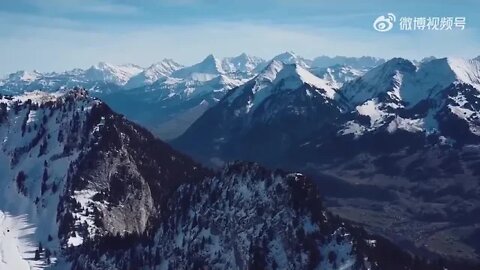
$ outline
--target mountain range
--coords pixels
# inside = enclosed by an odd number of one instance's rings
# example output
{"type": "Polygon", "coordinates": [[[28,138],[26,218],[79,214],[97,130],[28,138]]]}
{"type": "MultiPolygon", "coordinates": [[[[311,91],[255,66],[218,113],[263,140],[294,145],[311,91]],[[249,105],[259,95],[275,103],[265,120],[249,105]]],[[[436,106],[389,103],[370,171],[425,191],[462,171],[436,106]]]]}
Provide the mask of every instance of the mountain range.
{"type": "MultiPolygon", "coordinates": [[[[34,233],[33,238],[59,253],[66,247],[75,246],[73,254],[57,259],[77,269],[130,269],[132,261],[160,265],[168,258],[162,269],[210,265],[248,268],[261,257],[266,268],[294,269],[307,268],[305,261],[287,256],[292,264],[279,264],[278,245],[271,243],[291,241],[290,237],[274,239],[270,233],[251,228],[260,226],[259,220],[250,220],[253,212],[260,211],[272,230],[297,231],[274,218],[268,218],[296,201],[287,188],[287,195],[263,196],[277,191],[259,189],[257,181],[269,182],[268,177],[256,173],[265,170],[289,184],[292,174],[275,174],[277,168],[301,173],[306,185],[316,184],[323,198],[322,206],[308,208],[307,215],[326,210],[336,229],[339,223],[348,224],[349,233],[360,239],[374,238],[385,245],[385,249],[394,248],[390,241],[404,250],[430,260],[443,259],[452,262],[480,262],[478,239],[479,235],[480,191],[478,180],[480,161],[479,141],[480,137],[480,59],[428,58],[418,61],[396,58],[385,60],[372,57],[349,58],[345,57],[306,59],[288,51],[267,61],[249,55],[219,59],[211,55],[193,66],[183,66],[171,60],[164,60],[145,69],[132,65],[118,66],[99,64],[87,69],[59,73],[19,72],[10,75],[0,83],[0,92],[14,94],[3,97],[0,118],[6,121],[3,144],[5,180],[4,224],[27,224],[15,232],[30,228],[28,224],[39,224],[41,235],[52,235],[50,244],[34,233]],[[222,230],[217,227],[199,228],[198,216],[205,216],[226,226],[222,219],[235,220],[235,225],[222,230]],[[62,178],[67,191],[44,200],[42,196],[50,189],[58,189],[62,178]],[[250,240],[231,237],[239,231],[252,233],[250,240]],[[36,211],[40,202],[58,208],[36,211]],[[57,138],[56,150],[49,150],[51,138],[57,138]],[[169,140],[170,146],[157,140],[156,136],[169,140]],[[267,243],[252,243],[251,239],[266,239],[267,243]],[[89,254],[91,249],[98,249],[105,253],[89,254]],[[125,244],[137,242],[135,251],[125,244]],[[81,86],[72,92],[65,90],[75,85],[81,86]],[[48,116],[60,114],[49,124],[48,116]],[[176,151],[192,156],[195,162],[176,151]],[[54,214],[57,221],[46,220],[54,214]],[[115,249],[109,241],[123,248],[115,249]],[[97,139],[98,131],[106,132],[97,139]],[[212,231],[225,234],[212,236],[212,231]],[[158,243],[170,243],[163,248],[158,243]],[[68,227],[66,234],[58,233],[68,227]]],[[[357,262],[347,267],[349,258],[341,256],[340,260],[329,260],[330,266],[317,263],[324,270],[340,264],[347,269],[362,269],[357,262]]],[[[34,248],[26,244],[6,241],[32,253],[34,248]]],[[[304,209],[293,208],[292,216],[305,215],[304,209]]],[[[299,252],[283,249],[282,253],[295,255],[299,252]]],[[[406,269],[427,269],[411,266],[407,260],[406,269]]],[[[399,249],[394,254],[409,257],[399,249]]]]}
{"type": "Polygon", "coordinates": [[[480,161],[480,122],[479,118],[480,78],[480,62],[476,59],[469,60],[454,58],[431,59],[418,63],[399,58],[394,58],[337,87],[331,81],[315,76],[298,63],[282,64],[274,62],[250,81],[232,90],[217,104],[208,110],[171,144],[210,166],[219,166],[231,160],[244,160],[255,161],[272,168],[286,168],[307,173],[313,177],[327,198],[327,206],[342,217],[361,223],[373,232],[385,235],[412,250],[433,256],[438,255],[477,260],[480,248],[474,240],[478,234],[476,214],[480,209],[478,176],[480,161]]]}
{"type": "Polygon", "coordinates": [[[54,72],[46,73],[21,71],[9,75],[4,79],[0,81],[0,93],[9,94],[16,94],[30,91],[39,90],[50,92],[75,87],[81,87],[87,89],[94,95],[104,100],[117,111],[124,114],[130,119],[147,127],[162,139],[173,139],[180,135],[209,108],[215,104],[231,89],[242,84],[263,70],[272,60],[290,64],[295,63],[330,82],[336,87],[363,74],[367,70],[382,62],[382,60],[370,57],[351,58],[337,57],[332,58],[328,57],[318,58],[314,61],[306,59],[291,52],[285,52],[268,61],[244,53],[235,57],[218,58],[210,55],[200,62],[191,66],[184,66],[171,59],[165,59],[146,68],[131,64],[123,65],[115,65],[101,62],[85,70],[76,69],[59,73],[54,72]]]}
{"type": "MultiPolygon", "coordinates": [[[[90,96],[83,88],[70,91],[48,93],[36,91],[16,96],[0,95],[0,134],[2,138],[0,157],[0,183],[2,194],[0,198],[0,267],[7,269],[197,269],[205,268],[214,269],[425,269],[475,269],[468,265],[446,260],[433,262],[414,257],[403,251],[381,236],[369,234],[359,227],[337,217],[324,208],[314,181],[302,174],[266,169],[255,163],[241,162],[230,163],[219,170],[207,169],[153,136],[150,132],[111,110],[104,102],[90,96]]],[[[309,74],[304,72],[302,79],[309,80],[309,74]]]]}

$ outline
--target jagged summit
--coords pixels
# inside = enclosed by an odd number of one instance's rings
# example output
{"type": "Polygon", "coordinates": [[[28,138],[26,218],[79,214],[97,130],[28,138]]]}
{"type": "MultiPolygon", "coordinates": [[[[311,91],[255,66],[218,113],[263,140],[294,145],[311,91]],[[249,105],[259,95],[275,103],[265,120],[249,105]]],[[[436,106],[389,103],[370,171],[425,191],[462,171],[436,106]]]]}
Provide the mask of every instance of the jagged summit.
{"type": "Polygon", "coordinates": [[[276,60],[286,64],[297,64],[304,68],[309,68],[311,65],[311,61],[299,56],[292,51],[288,51],[283,53],[282,53],[274,57],[272,60],[276,60]]]}
{"type": "Polygon", "coordinates": [[[194,80],[203,81],[210,80],[219,75],[225,73],[221,66],[221,62],[214,55],[210,54],[203,60],[201,62],[191,66],[180,69],[172,73],[172,77],[183,78],[190,78],[194,80]]]}
{"type": "Polygon", "coordinates": [[[228,73],[236,73],[240,72],[241,73],[252,74],[258,66],[263,65],[266,61],[258,57],[253,56],[243,53],[238,56],[234,57],[229,57],[222,59],[222,69],[228,73]]]}
{"type": "Polygon", "coordinates": [[[422,100],[438,97],[439,92],[445,89],[451,84],[455,82],[460,82],[469,84],[480,89],[480,70],[479,62],[474,60],[468,60],[457,58],[447,58],[435,59],[421,63],[418,67],[410,61],[402,58],[394,58],[371,70],[361,77],[353,81],[346,84],[342,87],[341,92],[352,105],[360,104],[383,93],[390,92],[397,99],[406,102],[409,106],[413,106],[422,100]]]}

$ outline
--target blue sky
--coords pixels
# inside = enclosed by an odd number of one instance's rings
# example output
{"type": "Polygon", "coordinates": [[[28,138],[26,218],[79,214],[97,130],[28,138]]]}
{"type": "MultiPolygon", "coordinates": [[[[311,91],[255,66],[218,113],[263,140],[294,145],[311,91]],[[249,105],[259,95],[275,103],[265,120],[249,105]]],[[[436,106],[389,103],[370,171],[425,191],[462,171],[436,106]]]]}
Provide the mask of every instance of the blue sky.
{"type": "Polygon", "coordinates": [[[210,52],[220,57],[237,55],[243,52],[268,58],[284,51],[293,51],[309,59],[319,55],[344,55],[351,56],[370,55],[389,58],[396,56],[411,58],[421,58],[427,56],[449,56],[472,57],[480,55],[480,20],[476,14],[480,8],[480,0],[432,0],[414,1],[344,0],[340,1],[308,0],[155,0],[3,0],[0,9],[0,73],[4,74],[21,69],[46,71],[70,69],[76,67],[84,68],[99,61],[105,61],[118,64],[130,62],[145,66],[164,58],[172,58],[183,64],[191,64],[199,61],[210,52]],[[395,29],[386,33],[376,32],[372,27],[373,22],[378,16],[393,12],[398,17],[460,16],[467,18],[466,30],[460,31],[423,31],[403,32],[395,29]]]}

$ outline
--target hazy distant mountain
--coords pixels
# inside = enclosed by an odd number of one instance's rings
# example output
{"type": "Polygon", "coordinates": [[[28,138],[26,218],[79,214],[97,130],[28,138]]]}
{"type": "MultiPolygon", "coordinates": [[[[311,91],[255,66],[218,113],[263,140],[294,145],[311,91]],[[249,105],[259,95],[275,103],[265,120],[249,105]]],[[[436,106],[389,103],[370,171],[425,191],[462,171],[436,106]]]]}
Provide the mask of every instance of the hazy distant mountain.
{"type": "Polygon", "coordinates": [[[222,59],[222,69],[227,73],[238,73],[250,75],[254,74],[255,71],[258,66],[263,65],[266,61],[261,58],[249,55],[242,53],[241,55],[234,57],[229,57],[222,59]]]}
{"type": "Polygon", "coordinates": [[[143,69],[140,67],[132,64],[120,65],[113,65],[105,62],[101,62],[95,65],[84,71],[83,77],[87,81],[98,81],[112,83],[120,85],[126,84],[130,78],[140,73],[143,69]]]}
{"type": "Polygon", "coordinates": [[[311,65],[312,67],[323,68],[336,65],[344,65],[349,66],[356,69],[369,69],[384,63],[386,61],[382,58],[370,57],[371,56],[353,57],[337,56],[333,57],[325,56],[321,56],[314,59],[311,65]]]}
{"type": "Polygon", "coordinates": [[[347,82],[351,81],[361,76],[366,73],[369,69],[364,68],[360,69],[357,69],[347,65],[341,65],[337,64],[339,65],[335,65],[327,67],[321,67],[311,68],[310,70],[314,75],[327,81],[331,84],[331,86],[335,88],[339,88],[343,86],[347,82]]]}
{"type": "Polygon", "coordinates": [[[183,67],[182,65],[178,63],[171,59],[165,59],[161,61],[151,65],[138,74],[130,78],[125,86],[127,88],[135,88],[153,84],[158,80],[162,78],[170,76],[173,72],[183,67]]]}

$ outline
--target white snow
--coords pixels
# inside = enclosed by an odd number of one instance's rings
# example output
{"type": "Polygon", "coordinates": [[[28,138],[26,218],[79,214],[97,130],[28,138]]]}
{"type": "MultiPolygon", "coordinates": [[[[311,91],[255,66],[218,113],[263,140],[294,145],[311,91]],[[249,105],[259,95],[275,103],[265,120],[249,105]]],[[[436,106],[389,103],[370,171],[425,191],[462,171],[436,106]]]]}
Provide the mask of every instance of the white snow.
{"type": "Polygon", "coordinates": [[[190,79],[196,81],[206,81],[211,80],[220,75],[227,73],[222,69],[221,61],[214,56],[213,55],[209,55],[201,62],[197,64],[177,70],[171,74],[173,77],[185,79],[190,79]]]}
{"type": "Polygon", "coordinates": [[[345,127],[341,130],[338,132],[342,135],[353,134],[355,138],[357,138],[362,135],[367,131],[367,128],[359,124],[354,121],[348,121],[345,125],[345,127]]]}
{"type": "Polygon", "coordinates": [[[20,75],[19,79],[23,81],[30,82],[35,80],[39,78],[41,75],[40,73],[36,71],[30,72],[26,71],[22,71],[19,75],[20,75]]]}
{"type": "Polygon", "coordinates": [[[423,119],[408,119],[397,116],[395,119],[390,122],[387,128],[387,131],[391,133],[395,132],[398,129],[406,130],[406,131],[414,133],[417,132],[422,132],[424,129],[424,123],[423,119]]]}
{"type": "MultiPolygon", "coordinates": [[[[310,84],[316,88],[325,90],[327,98],[333,99],[336,95],[336,91],[328,84],[328,82],[314,75],[305,69],[297,65],[295,67],[295,71],[299,76],[302,82],[310,84]]],[[[289,67],[291,66],[286,66],[289,67]]]]}
{"type": "Polygon", "coordinates": [[[38,245],[35,241],[33,236],[35,229],[34,225],[27,222],[27,219],[24,215],[14,216],[8,213],[0,211],[0,270],[26,270],[43,269],[44,266],[43,261],[37,260],[39,261],[34,260],[34,255],[38,245]]]}
{"type": "Polygon", "coordinates": [[[450,67],[453,71],[459,81],[469,84],[473,86],[480,91],[480,61],[475,59],[471,60],[460,58],[447,58],[448,63],[450,67]]]}
{"type": "Polygon", "coordinates": [[[121,65],[115,65],[108,63],[104,62],[100,62],[86,70],[84,74],[85,78],[89,81],[101,81],[114,83],[119,85],[123,85],[127,83],[129,79],[143,71],[141,67],[131,64],[121,65]]]}
{"type": "Polygon", "coordinates": [[[380,108],[380,104],[375,100],[369,100],[363,104],[356,107],[356,109],[360,115],[370,116],[370,123],[371,127],[380,126],[383,122],[384,118],[387,114],[383,111],[380,108]]]}
{"type": "Polygon", "coordinates": [[[448,105],[448,107],[451,111],[453,113],[460,118],[465,120],[476,114],[476,112],[469,109],[458,106],[456,106],[448,105]]]}
{"type": "MultiPolygon", "coordinates": [[[[14,228],[14,232],[18,232],[18,237],[13,234],[6,243],[15,243],[19,251],[12,255],[8,255],[11,261],[18,253],[23,257],[30,258],[35,254],[30,250],[36,248],[39,242],[53,252],[60,254],[60,244],[57,237],[58,233],[57,210],[60,195],[62,195],[68,168],[71,163],[76,160],[79,154],[78,150],[74,150],[68,155],[63,154],[65,141],[58,141],[58,133],[61,129],[64,133],[64,139],[69,135],[76,136],[70,128],[74,113],[78,112],[80,116],[80,125],[83,125],[88,111],[97,101],[83,99],[79,98],[71,109],[63,111],[61,107],[51,112],[49,106],[44,108],[33,106],[26,108],[23,102],[30,99],[35,104],[42,104],[48,101],[58,101],[57,105],[65,102],[63,98],[64,93],[45,94],[37,91],[19,96],[15,96],[12,100],[1,98],[0,103],[6,103],[8,116],[0,126],[0,210],[6,218],[1,226],[2,230],[6,226],[14,228]],[[39,143],[32,145],[32,140],[38,134],[39,129],[32,128],[34,123],[39,127],[44,124],[47,133],[43,135],[39,143]],[[19,188],[15,179],[22,170],[26,176],[23,193],[19,188]],[[46,169],[48,173],[46,184],[47,190],[41,193],[41,183],[43,174],[46,169]],[[21,127],[26,117],[28,117],[28,125],[32,127],[22,134],[21,127]],[[16,115],[12,109],[15,102],[20,102],[22,106],[16,115]],[[40,148],[44,141],[48,143],[43,155],[39,156],[40,148]],[[52,190],[53,184],[57,187],[56,192],[52,190]],[[22,149],[30,149],[26,154],[22,149]],[[48,121],[43,122],[44,115],[48,121]],[[53,238],[49,241],[49,235],[53,238]]],[[[28,260],[29,265],[34,265],[35,261],[28,260]]]]}
{"type": "MultiPolygon", "coordinates": [[[[58,98],[65,94],[65,92],[59,92],[61,91],[51,93],[41,92],[43,91],[34,90],[36,91],[29,92],[19,95],[13,97],[13,101],[17,101],[24,102],[28,100],[31,100],[32,102],[40,105],[45,103],[48,102],[54,101],[58,98]]],[[[0,100],[0,102],[5,102],[9,103],[9,101],[4,99],[5,100],[0,100]]]]}

